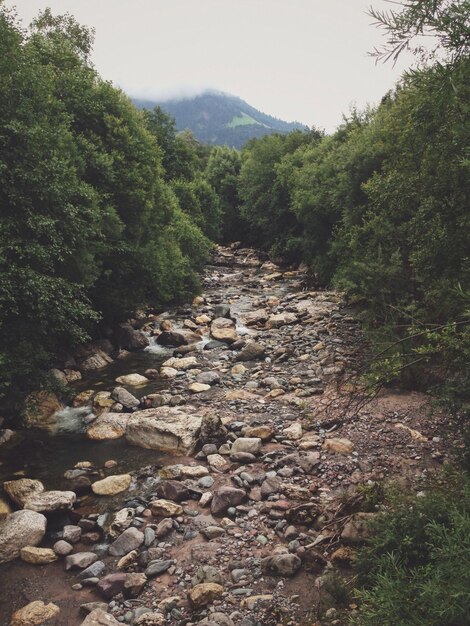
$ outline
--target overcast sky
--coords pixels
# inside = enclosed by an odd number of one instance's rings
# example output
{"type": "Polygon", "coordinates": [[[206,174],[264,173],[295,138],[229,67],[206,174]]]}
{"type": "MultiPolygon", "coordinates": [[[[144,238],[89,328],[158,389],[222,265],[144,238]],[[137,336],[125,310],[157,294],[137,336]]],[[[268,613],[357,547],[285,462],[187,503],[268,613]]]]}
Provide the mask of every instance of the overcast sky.
{"type": "Polygon", "coordinates": [[[331,131],[341,122],[341,117],[353,104],[362,107],[368,103],[376,103],[400,76],[403,66],[377,65],[366,53],[383,40],[366,12],[371,3],[376,8],[388,7],[385,0],[7,0],[7,6],[16,6],[19,16],[27,26],[38,11],[48,6],[56,13],[71,12],[80,22],[96,28],[93,62],[101,75],[134,96],[169,96],[197,91],[209,87],[237,95],[264,112],[289,121],[295,120],[331,131]]]}

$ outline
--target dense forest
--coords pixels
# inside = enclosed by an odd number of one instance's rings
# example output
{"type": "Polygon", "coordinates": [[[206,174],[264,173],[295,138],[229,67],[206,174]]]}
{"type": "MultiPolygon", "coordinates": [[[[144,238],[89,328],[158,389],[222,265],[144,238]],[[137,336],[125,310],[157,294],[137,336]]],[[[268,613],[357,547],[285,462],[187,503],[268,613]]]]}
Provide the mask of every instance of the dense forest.
{"type": "MultiPolygon", "coordinates": [[[[92,32],[69,16],[55,17],[45,10],[26,33],[12,14],[0,4],[0,403],[18,408],[17,399],[51,382],[48,372],[73,348],[93,338],[105,337],[139,308],[163,310],[166,305],[186,301],[200,290],[199,274],[214,243],[239,241],[266,251],[273,259],[288,266],[308,265],[312,287],[342,289],[363,320],[372,354],[362,382],[371,389],[395,383],[414,389],[430,390],[454,417],[461,436],[469,445],[461,451],[463,467],[470,468],[470,429],[469,423],[470,355],[470,57],[469,2],[407,2],[394,14],[373,14],[386,33],[387,43],[378,56],[394,58],[404,47],[413,50],[417,64],[376,107],[350,112],[331,136],[317,129],[265,136],[248,142],[241,151],[225,146],[204,146],[188,132],[177,132],[175,121],[160,108],[138,110],[124,93],[99,76],[91,64],[92,32]],[[413,46],[413,37],[429,30],[434,34],[434,51],[413,46]]],[[[463,613],[450,598],[444,619],[436,606],[416,618],[409,591],[427,583],[444,590],[446,572],[457,540],[461,549],[466,528],[468,560],[468,491],[457,485],[458,496],[449,504],[449,493],[414,507],[402,503],[378,532],[379,539],[361,563],[368,572],[362,598],[365,608],[357,624],[464,624],[468,612],[463,599],[463,613]],[[398,533],[420,527],[413,550],[426,546],[427,556],[403,555],[387,562],[383,555],[398,533]],[[421,520],[445,524],[447,534],[432,533],[421,520]],[[402,621],[392,621],[396,606],[407,612],[402,621]],[[436,553],[438,541],[450,550],[444,555],[436,553]]]]}

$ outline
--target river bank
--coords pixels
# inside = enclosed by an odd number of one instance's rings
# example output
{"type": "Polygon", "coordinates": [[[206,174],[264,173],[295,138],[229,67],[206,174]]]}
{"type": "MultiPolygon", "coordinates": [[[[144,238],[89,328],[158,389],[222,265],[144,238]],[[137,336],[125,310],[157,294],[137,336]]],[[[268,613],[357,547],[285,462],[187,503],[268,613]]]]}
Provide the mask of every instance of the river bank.
{"type": "Polygon", "coordinates": [[[334,623],[342,617],[333,611],[326,617],[329,599],[322,589],[325,576],[335,567],[349,568],[355,547],[364,539],[364,520],[375,514],[356,494],[357,487],[391,479],[419,487],[420,478],[440,467],[446,456],[440,434],[446,418],[437,414],[430,418],[426,396],[414,393],[384,393],[366,406],[355,402],[348,381],[360,364],[361,329],[339,292],[307,291],[302,271],[285,272],[270,262],[262,262],[254,251],[219,248],[204,275],[204,293],[185,309],[153,317],[140,325],[151,337],[142,351],[104,367],[78,384],[81,395],[91,386],[90,409],[104,409],[97,418],[79,422],[74,432],[62,433],[60,411],[55,434],[24,433],[22,442],[0,447],[2,480],[40,479],[46,490],[63,490],[77,497],[60,511],[44,511],[48,528],[40,547],[61,550],[65,526],[77,528],[70,554],[42,566],[15,559],[0,567],[0,625],[10,624],[12,613],[33,601],[53,602],[58,608],[46,624],[220,624],[244,626],[279,624],[334,623]],[[108,496],[92,492],[94,484],[110,476],[128,476],[126,488],[108,496]],[[147,377],[140,386],[114,380],[129,373],[147,377]],[[176,344],[163,349],[156,347],[164,334],[176,344]],[[121,394],[119,403],[115,390],[119,386],[134,398],[121,394]]]}

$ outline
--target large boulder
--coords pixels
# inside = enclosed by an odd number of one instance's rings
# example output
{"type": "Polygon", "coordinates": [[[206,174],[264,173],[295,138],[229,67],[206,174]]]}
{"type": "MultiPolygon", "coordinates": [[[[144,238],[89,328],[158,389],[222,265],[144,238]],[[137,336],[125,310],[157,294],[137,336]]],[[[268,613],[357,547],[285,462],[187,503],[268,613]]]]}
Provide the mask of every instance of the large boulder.
{"type": "Polygon", "coordinates": [[[238,338],[235,323],[230,319],[221,317],[217,318],[211,323],[210,332],[211,337],[216,340],[231,343],[235,342],[238,338]]]}
{"type": "Polygon", "coordinates": [[[157,338],[157,343],[161,345],[166,346],[178,347],[184,345],[188,345],[193,343],[197,343],[201,341],[201,336],[198,334],[189,330],[174,330],[170,331],[165,331],[160,334],[157,338]]]}
{"type": "Polygon", "coordinates": [[[189,357],[179,358],[173,357],[162,363],[162,367],[167,368],[172,368],[178,370],[186,370],[196,368],[198,364],[196,357],[189,357]]]}
{"type": "Polygon", "coordinates": [[[94,440],[106,440],[117,439],[124,436],[130,414],[110,412],[101,414],[97,419],[93,421],[91,425],[87,428],[86,433],[87,438],[94,440]]]}
{"type": "Polygon", "coordinates": [[[148,383],[149,379],[146,377],[137,373],[130,373],[132,374],[123,375],[116,378],[116,382],[122,385],[135,386],[142,386],[148,383]]]}
{"type": "Polygon", "coordinates": [[[130,351],[136,351],[144,348],[149,345],[149,339],[142,331],[136,330],[128,323],[125,323],[120,325],[118,332],[118,339],[119,345],[122,349],[130,351]]]}
{"type": "Polygon", "coordinates": [[[268,320],[269,314],[266,309],[260,309],[246,313],[241,316],[243,323],[247,326],[253,326],[259,324],[263,324],[268,320]]]}
{"type": "Polygon", "coordinates": [[[255,455],[261,451],[262,447],[262,442],[261,438],[251,437],[238,437],[233,443],[230,452],[231,456],[232,456],[238,453],[247,453],[255,455]]]}
{"type": "Polygon", "coordinates": [[[16,504],[21,507],[23,507],[25,502],[30,496],[44,492],[45,489],[43,483],[38,480],[24,478],[11,481],[6,481],[3,485],[4,490],[11,499],[16,504]]]}
{"type": "Polygon", "coordinates": [[[4,563],[12,560],[18,557],[22,548],[29,546],[36,546],[40,544],[46,532],[47,521],[45,516],[34,511],[26,510],[22,510],[11,514],[4,519],[0,521],[0,563],[4,563]]]}
{"type": "Polygon", "coordinates": [[[32,394],[27,398],[24,416],[25,425],[28,427],[48,428],[55,423],[54,414],[64,407],[56,395],[46,391],[40,391],[32,394]]]}
{"type": "Polygon", "coordinates": [[[186,455],[191,453],[194,449],[201,426],[202,418],[197,415],[186,413],[178,408],[164,406],[135,412],[129,419],[126,430],[126,438],[129,443],[140,447],[186,455]]]}
{"type": "Polygon", "coordinates": [[[115,495],[127,490],[131,484],[132,478],[130,474],[123,474],[121,475],[115,475],[109,476],[92,484],[92,491],[97,495],[115,495]]]}
{"type": "Polygon", "coordinates": [[[41,601],[34,601],[20,609],[13,614],[10,624],[10,626],[44,626],[56,623],[55,618],[59,615],[60,611],[59,607],[52,603],[46,605],[41,601]]]}
{"type": "Polygon", "coordinates": [[[271,315],[268,319],[265,325],[266,329],[271,329],[280,328],[281,326],[293,324],[297,322],[297,316],[293,313],[288,312],[278,313],[280,314],[271,315]]]}
{"type": "Polygon", "coordinates": [[[24,509],[35,511],[41,513],[48,513],[73,509],[72,508],[76,500],[76,494],[71,491],[43,491],[45,492],[33,494],[27,498],[24,504],[24,509]]]}
{"type": "Polygon", "coordinates": [[[79,368],[82,373],[85,373],[106,367],[110,363],[112,362],[112,358],[102,350],[98,350],[96,353],[87,357],[80,363],[79,368]]]}

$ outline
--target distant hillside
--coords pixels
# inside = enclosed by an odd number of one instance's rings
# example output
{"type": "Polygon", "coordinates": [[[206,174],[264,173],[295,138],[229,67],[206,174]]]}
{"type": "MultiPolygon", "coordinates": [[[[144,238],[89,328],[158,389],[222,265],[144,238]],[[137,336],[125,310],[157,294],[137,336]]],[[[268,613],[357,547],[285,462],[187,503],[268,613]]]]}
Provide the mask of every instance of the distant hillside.
{"type": "Polygon", "coordinates": [[[207,91],[200,95],[185,99],[178,99],[163,101],[153,101],[134,98],[134,102],[138,107],[151,109],[158,105],[175,119],[178,130],[190,129],[200,142],[219,145],[226,145],[237,148],[241,148],[250,139],[274,133],[287,133],[295,129],[303,129],[307,127],[297,122],[287,122],[263,113],[251,106],[240,98],[219,92],[207,91]]]}

